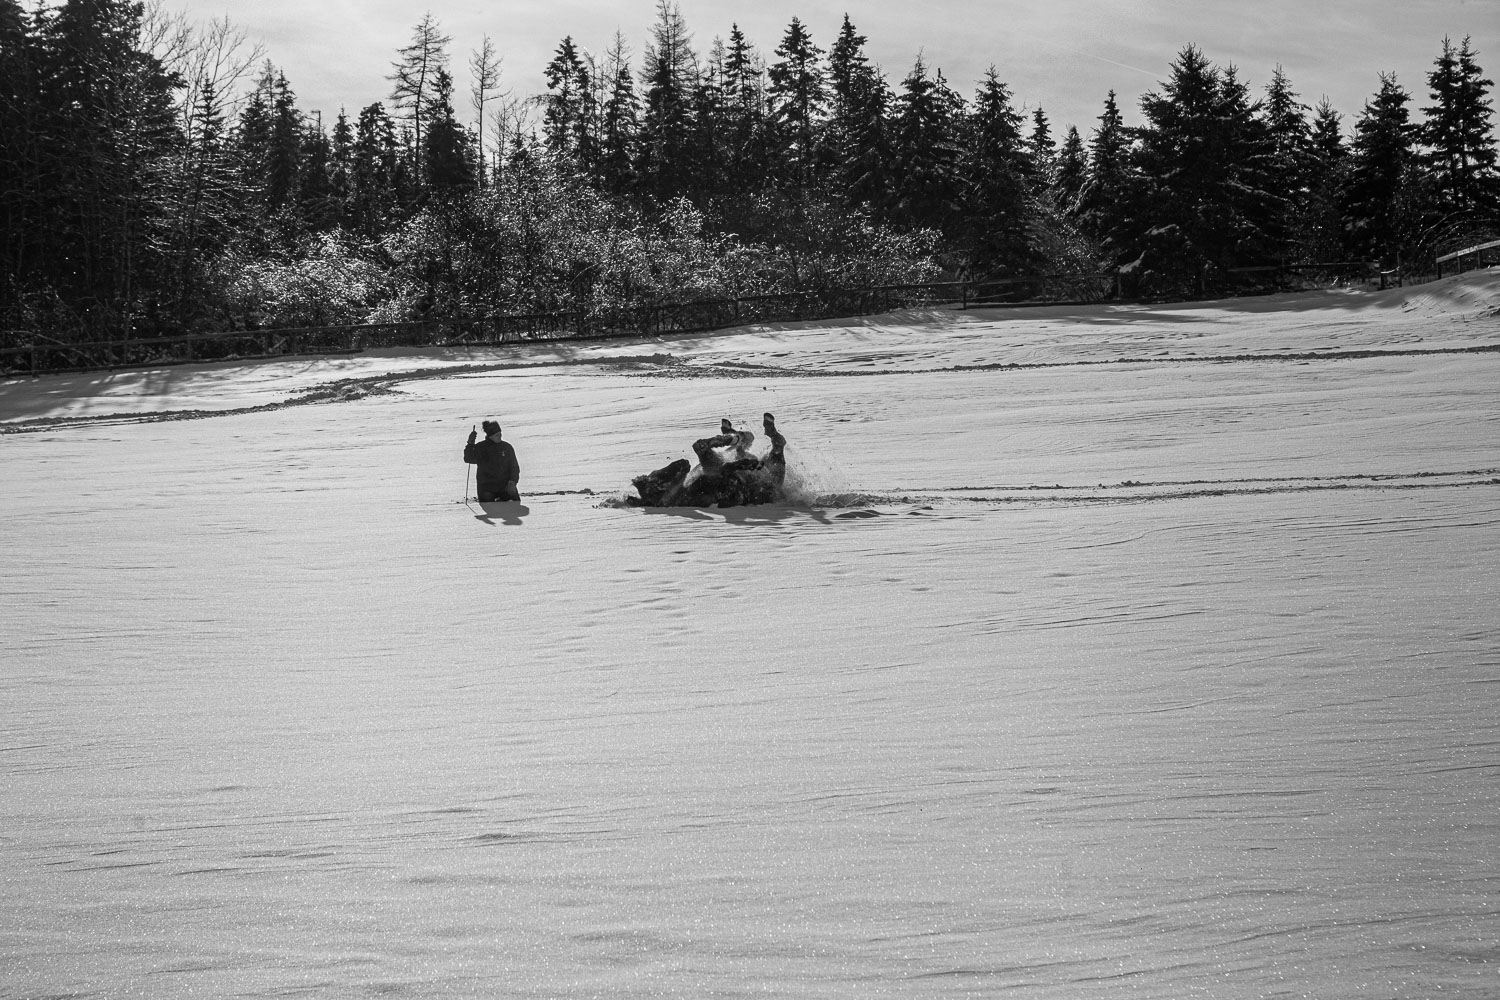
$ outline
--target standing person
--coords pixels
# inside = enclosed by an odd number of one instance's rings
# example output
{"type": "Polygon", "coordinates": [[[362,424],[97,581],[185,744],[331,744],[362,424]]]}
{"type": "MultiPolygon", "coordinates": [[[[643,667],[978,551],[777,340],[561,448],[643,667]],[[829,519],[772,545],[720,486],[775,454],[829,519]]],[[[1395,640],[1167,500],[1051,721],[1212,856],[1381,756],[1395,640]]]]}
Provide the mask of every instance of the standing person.
{"type": "Polygon", "coordinates": [[[487,437],[476,444],[477,432],[471,431],[464,452],[464,462],[477,466],[476,481],[478,499],[481,503],[505,500],[518,501],[519,464],[512,446],[503,440],[500,424],[492,420],[486,420],[481,423],[487,437]]]}

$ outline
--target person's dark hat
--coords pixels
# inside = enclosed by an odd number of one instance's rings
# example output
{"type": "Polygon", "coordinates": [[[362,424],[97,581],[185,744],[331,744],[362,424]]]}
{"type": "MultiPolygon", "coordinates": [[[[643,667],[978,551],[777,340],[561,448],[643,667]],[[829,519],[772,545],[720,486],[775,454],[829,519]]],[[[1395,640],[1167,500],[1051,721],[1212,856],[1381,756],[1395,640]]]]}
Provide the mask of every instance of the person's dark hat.
{"type": "Polygon", "coordinates": [[[484,420],[481,425],[487,436],[492,436],[502,430],[500,426],[495,420],[484,420]]]}

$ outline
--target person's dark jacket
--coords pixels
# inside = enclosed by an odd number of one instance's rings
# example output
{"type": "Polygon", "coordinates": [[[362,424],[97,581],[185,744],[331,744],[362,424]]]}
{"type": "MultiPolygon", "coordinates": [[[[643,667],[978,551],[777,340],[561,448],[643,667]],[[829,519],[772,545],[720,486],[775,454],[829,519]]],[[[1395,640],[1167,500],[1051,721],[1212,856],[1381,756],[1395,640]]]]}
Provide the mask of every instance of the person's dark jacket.
{"type": "Polygon", "coordinates": [[[464,452],[464,462],[476,465],[476,485],[481,492],[497,492],[504,489],[508,484],[519,480],[519,464],[513,448],[508,442],[486,438],[480,441],[467,443],[464,452]]]}

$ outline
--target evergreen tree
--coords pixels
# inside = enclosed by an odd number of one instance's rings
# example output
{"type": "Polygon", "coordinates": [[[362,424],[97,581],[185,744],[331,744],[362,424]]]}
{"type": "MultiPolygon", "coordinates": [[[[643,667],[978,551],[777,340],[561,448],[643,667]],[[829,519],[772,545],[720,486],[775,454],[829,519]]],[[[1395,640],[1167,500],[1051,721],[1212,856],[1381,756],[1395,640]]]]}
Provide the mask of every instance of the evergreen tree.
{"type": "Polygon", "coordinates": [[[1221,287],[1227,269],[1275,260],[1285,247],[1277,226],[1284,202],[1274,191],[1275,181],[1269,170],[1271,144],[1258,110],[1232,68],[1220,74],[1193,45],[1182,50],[1161,93],[1148,93],[1141,101],[1146,124],[1140,129],[1135,159],[1144,198],[1133,241],[1142,254],[1137,269],[1146,294],[1201,294],[1221,287]]]}
{"type": "Polygon", "coordinates": [[[1310,134],[1309,143],[1315,161],[1325,166],[1336,164],[1343,160],[1348,151],[1345,145],[1342,131],[1341,116],[1325,96],[1314,110],[1314,118],[1310,134]]]}
{"type": "Polygon", "coordinates": [[[793,18],[775,54],[780,58],[768,67],[770,116],[777,143],[776,154],[783,164],[788,181],[794,190],[801,191],[810,185],[819,157],[816,140],[822,110],[826,101],[825,84],[820,62],[822,51],[814,45],[808,32],[797,18],[793,18]]]}
{"type": "Polygon", "coordinates": [[[41,190],[39,135],[37,43],[28,17],[16,0],[0,0],[0,323],[8,322],[17,306],[20,287],[28,281],[40,235],[35,229],[41,190]]]}
{"type": "Polygon", "coordinates": [[[1347,155],[1341,128],[1341,117],[1325,96],[1315,109],[1308,141],[1309,157],[1307,176],[1307,194],[1299,225],[1294,227],[1302,261],[1308,263],[1335,262],[1345,258],[1345,243],[1341,201],[1347,155]]]}
{"type": "Polygon", "coordinates": [[[731,28],[729,44],[725,50],[720,81],[721,103],[724,119],[722,141],[725,153],[725,183],[729,191],[739,196],[738,201],[750,197],[765,185],[770,157],[766,135],[766,99],[765,76],[757,52],[735,23],[731,28]]]}
{"type": "Polygon", "coordinates": [[[1014,273],[1028,269],[1035,263],[1030,236],[1029,192],[1032,167],[1021,132],[1022,115],[1012,107],[1008,89],[999,79],[994,67],[989,68],[978,90],[964,130],[961,164],[963,183],[961,225],[971,272],[980,273],[1002,269],[1014,273]]]}
{"type": "Polygon", "coordinates": [[[1054,201],[1063,211],[1071,213],[1087,176],[1088,168],[1087,155],[1080,135],[1076,127],[1070,125],[1057,157],[1053,191],[1054,201]]]}
{"type": "Polygon", "coordinates": [[[729,107],[724,96],[723,80],[726,55],[722,40],[716,38],[692,90],[686,147],[689,159],[688,185],[684,193],[695,205],[708,206],[718,203],[728,192],[727,174],[730,158],[728,144],[729,107]]]}
{"type": "Polygon", "coordinates": [[[1491,102],[1486,96],[1494,82],[1483,77],[1467,36],[1457,51],[1446,37],[1440,54],[1428,79],[1433,104],[1423,109],[1426,117],[1417,134],[1427,149],[1423,161],[1432,179],[1437,211],[1448,213],[1488,213],[1497,206],[1496,149],[1491,122],[1491,102]]]}
{"type": "Polygon", "coordinates": [[[383,237],[399,217],[402,195],[400,188],[399,160],[400,156],[394,123],[380,102],[375,102],[362,109],[356,123],[350,166],[352,189],[348,210],[351,223],[356,232],[371,238],[383,237]]]}
{"type": "Polygon", "coordinates": [[[1271,147],[1269,168],[1277,178],[1280,189],[1288,199],[1290,211],[1298,211],[1305,202],[1311,179],[1310,175],[1315,154],[1312,146],[1311,131],[1306,116],[1308,107],[1300,101],[1281,67],[1277,66],[1267,87],[1262,114],[1271,147]]]}
{"type": "Polygon", "coordinates": [[[1414,161],[1414,127],[1410,122],[1409,95],[1392,74],[1382,73],[1380,90],[1365,106],[1355,125],[1347,179],[1342,198],[1342,208],[1347,227],[1348,251],[1353,256],[1377,259],[1397,257],[1405,243],[1414,161]]]}
{"type": "Polygon", "coordinates": [[[193,114],[195,127],[191,142],[185,148],[178,182],[180,186],[173,246],[175,265],[165,283],[175,286],[175,314],[178,322],[187,322],[203,285],[203,267],[222,252],[245,223],[243,188],[236,170],[222,101],[213,82],[205,77],[196,88],[196,108],[193,114]]]}
{"type": "Polygon", "coordinates": [[[613,69],[610,92],[602,115],[601,148],[597,172],[600,184],[605,191],[621,195],[635,187],[635,164],[637,157],[639,102],[634,89],[633,77],[622,38],[617,35],[608,62],[613,69]]]}
{"type": "Polygon", "coordinates": [[[334,182],[336,167],[332,143],[320,123],[320,117],[316,117],[313,122],[307,124],[301,137],[296,209],[302,225],[313,232],[324,232],[339,226],[341,213],[334,182]]]}
{"type": "Polygon", "coordinates": [[[1032,159],[1034,184],[1040,189],[1045,189],[1051,185],[1055,169],[1056,144],[1052,137],[1050,123],[1043,109],[1039,107],[1033,112],[1032,123],[1032,130],[1028,145],[1029,153],[1032,159]]]}
{"type": "Polygon", "coordinates": [[[895,135],[890,113],[896,99],[885,79],[876,69],[853,77],[846,118],[840,128],[843,139],[839,176],[846,202],[867,212],[876,220],[883,223],[889,219],[896,203],[895,135]]]}
{"type": "Polygon", "coordinates": [[[553,58],[544,71],[549,91],[544,99],[543,130],[546,147],[556,160],[579,169],[587,170],[594,159],[591,148],[592,88],[589,73],[577,53],[572,39],[570,35],[562,40],[553,58]]]}
{"type": "Polygon", "coordinates": [[[335,213],[335,224],[341,229],[349,224],[349,211],[354,191],[353,164],[354,131],[348,120],[345,110],[341,108],[331,135],[329,178],[330,195],[335,213]]]}
{"type": "Polygon", "coordinates": [[[271,126],[270,109],[271,83],[274,79],[274,68],[268,62],[257,84],[243,104],[234,132],[235,156],[241,176],[241,181],[247,192],[258,201],[263,199],[265,169],[269,156],[271,126]]]}
{"type": "Polygon", "coordinates": [[[639,158],[637,170],[643,192],[663,204],[691,189],[692,158],[688,143],[692,97],[698,75],[697,59],[691,48],[691,38],[679,9],[672,0],[658,0],[658,19],[653,28],[652,42],[646,50],[643,79],[646,89],[639,139],[639,158]]]}
{"type": "Polygon", "coordinates": [[[1283,261],[1289,248],[1289,225],[1292,220],[1293,199],[1288,194],[1289,187],[1295,196],[1302,191],[1302,179],[1281,176],[1276,142],[1264,116],[1265,104],[1252,100],[1248,86],[1239,80],[1236,68],[1230,65],[1222,72],[1219,92],[1222,156],[1227,166],[1222,194],[1233,228],[1234,242],[1227,244],[1221,267],[1257,265],[1283,261]]]}
{"type": "Polygon", "coordinates": [[[836,128],[850,118],[858,102],[858,91],[868,80],[873,71],[864,52],[867,38],[857,32],[846,13],[843,18],[839,34],[828,54],[828,86],[830,106],[830,117],[836,128]]]}
{"type": "Polygon", "coordinates": [[[423,145],[424,174],[428,191],[438,198],[447,200],[475,186],[474,173],[469,154],[467,133],[457,119],[452,103],[453,82],[446,69],[439,69],[435,76],[426,114],[428,126],[423,145]]]}
{"type": "Polygon", "coordinates": [[[846,13],[839,33],[828,54],[828,94],[829,106],[826,143],[834,185],[843,192],[845,202],[852,206],[864,205],[875,211],[883,210],[889,194],[890,147],[886,120],[891,99],[890,91],[877,69],[871,65],[864,51],[867,38],[858,33],[846,13]]]}
{"type": "MultiPolygon", "coordinates": [[[[264,163],[264,203],[268,216],[274,216],[294,206],[298,197],[302,171],[304,126],[302,113],[296,107],[295,95],[284,75],[278,72],[270,87],[269,131],[264,163]]],[[[297,221],[294,214],[286,220],[294,229],[297,221]]]]}
{"type": "Polygon", "coordinates": [[[93,322],[128,328],[161,275],[159,251],[166,244],[157,236],[170,224],[172,192],[168,181],[181,139],[172,95],[183,83],[140,46],[142,6],[120,0],[66,0],[58,9],[38,11],[34,49],[37,87],[36,158],[48,248],[45,266],[53,286],[89,304],[93,322]]]}
{"type": "Polygon", "coordinates": [[[765,91],[764,72],[753,44],[749,42],[737,24],[732,24],[729,43],[724,52],[720,85],[726,104],[737,109],[747,119],[757,119],[765,113],[765,91]]]}
{"type": "Polygon", "coordinates": [[[1098,243],[1107,261],[1112,264],[1123,263],[1122,257],[1131,238],[1127,220],[1131,217],[1135,195],[1132,183],[1130,137],[1119,110],[1115,92],[1110,90],[1089,145],[1088,168],[1074,204],[1074,216],[1084,234],[1098,243]]]}
{"type": "Polygon", "coordinates": [[[930,77],[920,56],[905,80],[897,100],[892,147],[892,218],[906,227],[952,231],[960,217],[963,183],[959,163],[961,156],[958,114],[962,101],[950,90],[940,71],[930,77]]]}

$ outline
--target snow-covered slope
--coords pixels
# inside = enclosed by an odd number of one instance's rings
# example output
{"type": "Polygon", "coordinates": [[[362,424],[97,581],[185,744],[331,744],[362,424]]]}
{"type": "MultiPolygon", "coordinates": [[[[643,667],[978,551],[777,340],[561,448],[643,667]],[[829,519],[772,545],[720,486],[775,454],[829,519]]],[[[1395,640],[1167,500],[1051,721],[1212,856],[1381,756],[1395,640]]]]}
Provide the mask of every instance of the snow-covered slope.
{"type": "Polygon", "coordinates": [[[0,382],[5,558],[0,563],[0,887],[0,995],[533,996],[1491,997],[1497,988],[1500,788],[1500,275],[1483,273],[1416,288],[1172,306],[928,312],[656,341],[190,367],[0,382]],[[630,476],[684,455],[725,416],[754,427],[776,411],[808,503],[728,512],[620,508],[630,476]],[[470,425],[495,416],[523,464],[521,508],[466,506],[460,450],[470,425]]]}

